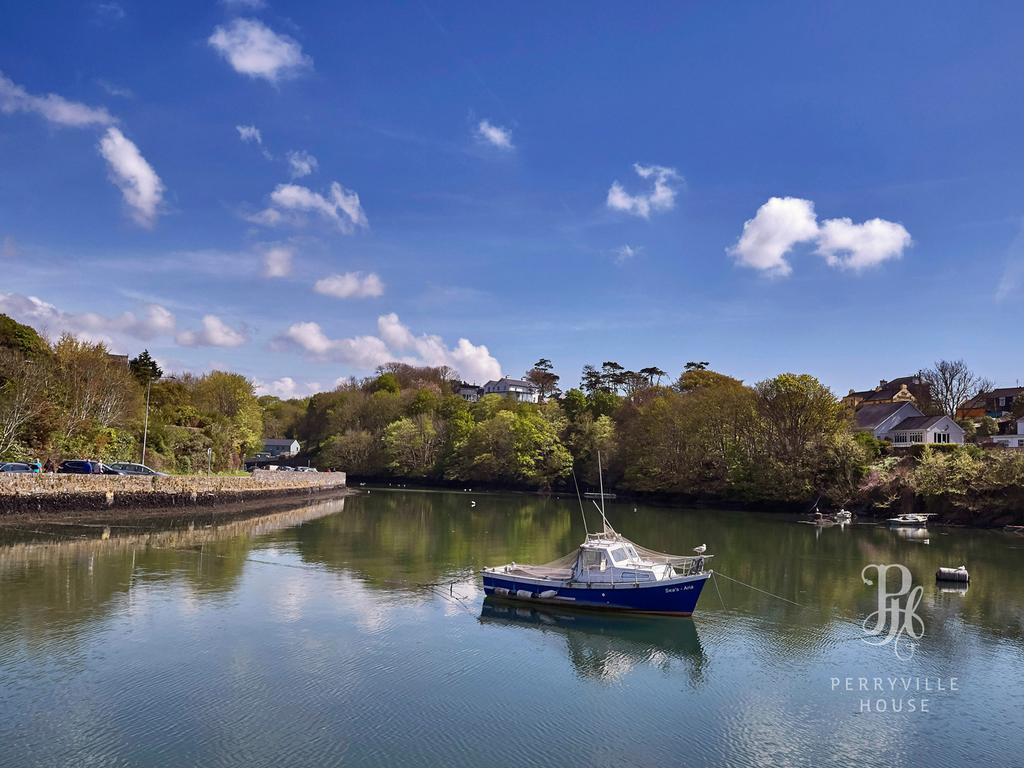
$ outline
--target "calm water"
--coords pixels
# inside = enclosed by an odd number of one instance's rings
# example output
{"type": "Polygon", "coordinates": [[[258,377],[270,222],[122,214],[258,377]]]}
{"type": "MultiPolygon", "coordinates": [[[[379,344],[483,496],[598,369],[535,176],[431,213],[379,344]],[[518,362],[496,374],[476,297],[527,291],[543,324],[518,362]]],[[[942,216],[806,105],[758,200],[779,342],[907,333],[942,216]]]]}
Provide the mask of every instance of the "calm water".
{"type": "Polygon", "coordinates": [[[1024,766],[1024,540],[998,531],[932,531],[926,544],[871,525],[820,530],[776,517],[610,505],[610,517],[623,533],[648,546],[683,553],[705,541],[719,572],[801,604],[794,606],[723,579],[705,589],[695,619],[605,617],[485,604],[474,571],[485,564],[550,561],[576,547],[583,533],[576,502],[511,496],[469,495],[378,491],[252,522],[157,534],[43,543],[33,533],[0,547],[0,764],[14,766],[298,765],[549,766],[755,765],[1024,766]],[[867,563],[904,563],[925,590],[919,610],[925,632],[910,661],[862,641],[862,622],[875,608],[878,593],[859,579],[867,563]],[[957,690],[894,694],[833,690],[832,678],[906,677],[918,682],[956,679],[957,690]],[[932,578],[937,564],[968,564],[974,581],[966,593],[940,591],[932,578]],[[928,701],[929,712],[862,712],[861,698],[928,701]]]}

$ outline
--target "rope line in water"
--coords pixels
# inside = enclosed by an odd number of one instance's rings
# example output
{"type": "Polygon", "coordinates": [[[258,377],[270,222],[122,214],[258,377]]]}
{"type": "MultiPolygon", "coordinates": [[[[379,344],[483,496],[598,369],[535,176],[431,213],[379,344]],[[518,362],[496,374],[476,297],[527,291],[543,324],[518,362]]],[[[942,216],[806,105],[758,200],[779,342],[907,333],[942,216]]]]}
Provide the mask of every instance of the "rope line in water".
{"type": "Polygon", "coordinates": [[[804,608],[806,607],[796,602],[783,597],[761,589],[729,576],[717,570],[715,573],[729,580],[753,590],[780,600],[798,607],[804,608]]]}

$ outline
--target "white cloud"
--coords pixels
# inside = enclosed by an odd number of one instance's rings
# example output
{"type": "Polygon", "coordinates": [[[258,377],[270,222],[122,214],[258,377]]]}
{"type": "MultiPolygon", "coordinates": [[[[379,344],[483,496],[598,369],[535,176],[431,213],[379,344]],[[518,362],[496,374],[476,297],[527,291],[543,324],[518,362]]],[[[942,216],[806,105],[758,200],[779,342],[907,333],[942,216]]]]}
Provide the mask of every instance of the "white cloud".
{"type": "Polygon", "coordinates": [[[7,314],[20,322],[31,325],[50,337],[56,337],[66,332],[88,340],[110,342],[115,338],[124,336],[146,340],[173,333],[175,326],[175,316],[160,304],[147,304],[141,313],[129,312],[113,317],[91,312],[87,313],[66,312],[51,304],[36,297],[12,293],[0,293],[0,312],[7,314]]]}
{"type": "Polygon", "coordinates": [[[796,243],[812,240],[818,235],[818,227],[813,202],[798,198],[787,198],[772,197],[759,208],[754,218],[745,222],[742,234],[737,243],[728,251],[743,265],[757,269],[771,276],[785,276],[791,273],[791,267],[785,256],[796,243]]]}
{"type": "Polygon", "coordinates": [[[502,150],[510,150],[514,149],[510,130],[493,124],[484,118],[478,124],[476,130],[476,135],[479,140],[502,150]]]}
{"type": "Polygon", "coordinates": [[[824,256],[830,266],[857,271],[877,265],[889,259],[899,258],[912,241],[910,234],[902,225],[877,218],[858,224],[847,218],[824,220],[819,231],[817,252],[824,256]]]}
{"type": "Polygon", "coordinates": [[[347,273],[330,275],[317,281],[314,286],[314,290],[319,293],[337,298],[354,298],[377,297],[383,295],[384,285],[377,274],[371,273],[364,275],[360,272],[349,272],[347,273]]]}
{"type": "Polygon", "coordinates": [[[240,139],[243,143],[255,143],[262,146],[262,138],[260,130],[255,125],[236,125],[236,129],[239,133],[240,139]]]}
{"type": "Polygon", "coordinates": [[[358,194],[345,188],[337,182],[333,182],[327,197],[308,188],[297,184],[282,184],[277,186],[271,194],[271,207],[245,217],[251,222],[271,226],[287,222],[294,223],[302,223],[302,218],[288,217],[284,212],[302,213],[312,212],[333,223],[344,233],[351,233],[357,227],[368,227],[368,220],[362,208],[358,194]]]}
{"type": "Polygon", "coordinates": [[[185,330],[177,334],[176,340],[179,345],[189,346],[237,347],[247,342],[247,336],[243,332],[233,329],[215,315],[209,314],[203,317],[201,329],[197,331],[185,330]]]}
{"type": "Polygon", "coordinates": [[[418,365],[448,365],[457,369],[466,380],[481,381],[500,378],[501,366],[485,346],[472,344],[469,340],[461,337],[453,348],[447,348],[440,336],[424,334],[417,335],[401,322],[396,314],[392,313],[378,317],[378,336],[365,336],[337,339],[331,339],[323,331],[320,325],[314,322],[295,323],[275,340],[276,346],[298,348],[315,360],[340,362],[362,370],[370,370],[386,362],[397,360],[418,365]]]}
{"type": "Polygon", "coordinates": [[[631,195],[617,180],[613,182],[607,194],[606,203],[609,208],[620,211],[646,219],[650,217],[651,213],[670,210],[674,207],[676,190],[672,183],[679,182],[681,178],[675,169],[662,166],[644,166],[637,163],[633,166],[635,172],[643,179],[653,179],[654,185],[652,190],[645,194],[631,195]]]}
{"type": "Polygon", "coordinates": [[[264,276],[270,278],[286,277],[291,273],[292,265],[292,261],[294,254],[293,249],[283,246],[275,246],[266,250],[264,254],[264,276]]]}
{"type": "Polygon", "coordinates": [[[112,23],[120,21],[124,19],[126,15],[126,11],[122,5],[116,2],[98,2],[93,7],[95,20],[100,23],[112,23]]]}
{"type": "Polygon", "coordinates": [[[290,168],[290,172],[293,179],[301,178],[309,175],[315,172],[318,167],[318,162],[316,158],[308,152],[301,150],[288,152],[287,157],[290,168]]]}
{"type": "Polygon", "coordinates": [[[115,84],[103,79],[98,79],[94,82],[99,86],[107,93],[112,96],[129,99],[134,98],[134,92],[129,88],[115,84]]]}
{"type": "Polygon", "coordinates": [[[258,380],[254,380],[254,387],[257,395],[272,395],[284,400],[304,397],[322,391],[321,383],[314,381],[298,382],[290,376],[285,376],[268,383],[258,380]]]}
{"type": "Polygon", "coordinates": [[[641,253],[643,251],[642,247],[636,246],[632,246],[628,244],[625,244],[614,250],[614,260],[617,265],[622,265],[631,260],[641,253]]]}
{"type": "Polygon", "coordinates": [[[209,44],[229,62],[236,72],[251,77],[265,79],[273,83],[286,78],[293,77],[312,66],[312,59],[304,54],[299,43],[289,36],[276,33],[257,19],[233,19],[227,26],[217,26],[208,40],[209,44]]]}
{"type": "Polygon", "coordinates": [[[53,93],[42,96],[31,95],[0,72],[0,111],[9,114],[17,112],[34,113],[55,124],[74,127],[104,126],[113,125],[117,121],[105,108],[89,106],[78,102],[73,102],[53,93]]]}
{"type": "Polygon", "coordinates": [[[803,242],[815,242],[817,251],[831,267],[857,271],[877,265],[887,260],[899,257],[912,242],[909,232],[900,224],[876,218],[856,225],[850,218],[828,219],[819,225],[812,201],[798,198],[783,198],[773,197],[760,207],[754,218],[745,222],[743,232],[736,245],[727,251],[741,264],[761,271],[770,276],[787,276],[793,271],[786,257],[794,246],[803,242]]]}
{"type": "Polygon", "coordinates": [[[111,181],[119,188],[126,203],[131,209],[133,218],[141,225],[148,227],[154,223],[162,198],[164,187],[159,177],[141,154],[135,144],[128,139],[115,127],[109,127],[100,142],[98,149],[109,165],[111,181]]]}

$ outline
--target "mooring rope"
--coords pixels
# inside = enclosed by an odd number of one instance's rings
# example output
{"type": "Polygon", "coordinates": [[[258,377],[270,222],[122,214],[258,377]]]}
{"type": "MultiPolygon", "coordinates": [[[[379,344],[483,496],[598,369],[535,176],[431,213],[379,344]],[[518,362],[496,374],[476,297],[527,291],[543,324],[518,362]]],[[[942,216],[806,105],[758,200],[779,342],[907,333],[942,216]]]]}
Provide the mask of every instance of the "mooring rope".
{"type": "MultiPolygon", "coordinates": [[[[719,571],[714,571],[713,573],[750,589],[783,601],[798,607],[804,608],[806,607],[796,602],[784,597],[777,595],[744,582],[729,576],[719,571]]],[[[717,588],[717,581],[716,583],[716,590],[717,588]]]]}

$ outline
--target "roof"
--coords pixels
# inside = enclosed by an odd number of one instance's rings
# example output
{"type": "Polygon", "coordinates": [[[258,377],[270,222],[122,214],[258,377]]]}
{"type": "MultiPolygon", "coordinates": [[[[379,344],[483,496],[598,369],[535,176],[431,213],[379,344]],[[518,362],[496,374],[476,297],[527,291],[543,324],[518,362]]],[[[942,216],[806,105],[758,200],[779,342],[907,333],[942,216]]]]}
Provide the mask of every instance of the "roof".
{"type": "Polygon", "coordinates": [[[293,444],[299,442],[295,439],[282,438],[284,439],[263,439],[263,445],[280,446],[289,446],[293,444]]]}
{"type": "Polygon", "coordinates": [[[874,430],[883,422],[908,405],[905,401],[898,403],[889,403],[864,405],[855,412],[855,428],[865,430],[874,430]]]}
{"type": "Polygon", "coordinates": [[[892,429],[892,431],[923,430],[930,428],[940,421],[947,417],[943,415],[938,416],[921,416],[911,417],[904,419],[892,429]]]}
{"type": "Polygon", "coordinates": [[[524,387],[532,389],[537,389],[536,385],[531,382],[519,379],[514,379],[507,377],[502,377],[501,379],[494,381],[489,381],[486,386],[504,383],[508,385],[512,385],[524,387]]]}

